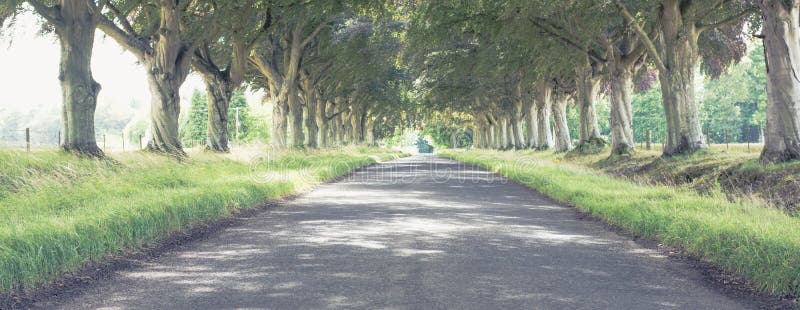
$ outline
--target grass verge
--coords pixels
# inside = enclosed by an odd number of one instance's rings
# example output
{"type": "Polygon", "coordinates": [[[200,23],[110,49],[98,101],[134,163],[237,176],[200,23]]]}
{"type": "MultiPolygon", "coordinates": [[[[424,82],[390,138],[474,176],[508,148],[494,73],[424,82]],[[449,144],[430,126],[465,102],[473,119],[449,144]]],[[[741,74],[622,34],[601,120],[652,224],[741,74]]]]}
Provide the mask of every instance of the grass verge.
{"type": "Polygon", "coordinates": [[[334,151],[289,151],[273,153],[267,159],[256,149],[224,155],[193,153],[188,161],[178,162],[170,158],[144,153],[118,154],[107,160],[84,159],[53,151],[22,152],[0,151],[0,294],[26,290],[51,282],[64,273],[75,271],[89,263],[101,261],[109,255],[124,253],[201,223],[224,218],[239,209],[253,207],[296,192],[376,161],[399,157],[399,153],[362,147],[334,151]]]}
{"type": "Polygon", "coordinates": [[[549,153],[539,153],[530,151],[504,152],[482,150],[465,152],[449,151],[442,155],[498,172],[557,200],[575,206],[581,210],[642,237],[655,239],[667,245],[680,248],[690,255],[714,264],[744,277],[759,289],[778,296],[800,296],[800,219],[789,216],[779,210],[745,202],[732,203],[723,197],[701,196],[693,191],[674,187],[640,185],[627,180],[615,178],[590,168],[562,161],[549,153]]]}

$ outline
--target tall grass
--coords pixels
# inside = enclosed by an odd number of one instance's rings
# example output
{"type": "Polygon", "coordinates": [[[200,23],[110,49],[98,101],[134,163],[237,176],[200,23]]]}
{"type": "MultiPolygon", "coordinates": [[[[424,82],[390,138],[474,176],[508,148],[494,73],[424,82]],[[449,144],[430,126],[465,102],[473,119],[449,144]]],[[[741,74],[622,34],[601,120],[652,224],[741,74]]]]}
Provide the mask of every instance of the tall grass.
{"type": "Polygon", "coordinates": [[[657,239],[668,245],[681,248],[689,254],[712,263],[746,278],[760,289],[776,295],[800,295],[800,219],[791,217],[778,210],[749,203],[730,203],[722,197],[702,197],[691,191],[663,186],[653,186],[641,185],[608,176],[588,168],[560,161],[549,153],[480,151],[458,152],[450,151],[443,155],[495,171],[524,184],[558,200],[575,206],[583,211],[642,237],[657,239]]]}
{"type": "Polygon", "coordinates": [[[205,221],[225,218],[236,210],[262,204],[348,172],[352,169],[374,162],[376,154],[380,160],[396,157],[398,153],[369,149],[351,149],[341,151],[291,151],[274,154],[268,165],[254,165],[251,159],[258,153],[225,155],[193,153],[188,161],[178,162],[172,159],[145,153],[130,153],[115,155],[113,160],[84,159],[53,151],[25,152],[0,151],[0,292],[34,287],[55,279],[62,273],[76,270],[87,263],[101,260],[108,255],[136,248],[205,221]]]}

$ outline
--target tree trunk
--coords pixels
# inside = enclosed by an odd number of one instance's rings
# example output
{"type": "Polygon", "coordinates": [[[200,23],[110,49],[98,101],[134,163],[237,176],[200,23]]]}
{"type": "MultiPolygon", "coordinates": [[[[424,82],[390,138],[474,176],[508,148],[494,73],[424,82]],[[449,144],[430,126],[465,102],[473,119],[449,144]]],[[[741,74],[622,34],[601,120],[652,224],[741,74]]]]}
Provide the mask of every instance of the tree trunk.
{"type": "Polygon", "coordinates": [[[517,150],[526,148],[526,146],[524,142],[522,121],[523,119],[523,102],[520,100],[514,100],[513,105],[513,110],[511,114],[510,121],[512,128],[512,137],[514,141],[513,146],[517,150]]]}
{"type": "Polygon", "coordinates": [[[163,0],[160,7],[160,31],[158,32],[152,54],[144,54],[144,62],[148,72],[148,80],[152,97],[151,108],[151,138],[146,149],[151,151],[168,153],[179,156],[185,156],[179,137],[179,130],[180,98],[179,91],[189,72],[193,51],[182,39],[182,33],[180,23],[181,14],[178,9],[177,0],[163,0]]]}
{"type": "Polygon", "coordinates": [[[565,152],[572,149],[572,144],[568,126],[566,112],[568,100],[567,96],[563,94],[557,94],[553,96],[554,98],[552,108],[554,124],[555,146],[555,152],[565,152]]]}
{"type": "Polygon", "coordinates": [[[61,146],[64,150],[92,156],[103,156],[102,150],[97,146],[95,134],[94,117],[100,85],[93,78],[91,71],[91,62],[97,17],[91,12],[88,2],[84,0],[65,0],[61,2],[60,12],[62,24],[56,28],[61,48],[60,71],[59,78],[62,90],[62,127],[64,135],[61,146]]]}
{"type": "Polygon", "coordinates": [[[664,63],[667,70],[659,70],[660,81],[662,89],[662,97],[667,123],[667,140],[664,150],[664,155],[687,154],[707,146],[702,133],[698,111],[695,101],[694,79],[698,61],[698,47],[697,42],[699,35],[694,22],[684,24],[683,19],[680,0],[666,0],[662,6],[661,27],[664,50],[664,63]]]}
{"type": "Polygon", "coordinates": [[[318,99],[316,103],[316,108],[317,112],[316,117],[317,123],[319,126],[319,147],[329,147],[329,135],[330,131],[329,128],[329,124],[327,108],[328,106],[327,101],[318,99]]]}
{"type": "Polygon", "coordinates": [[[758,3],[761,7],[764,21],[763,27],[764,43],[767,62],[767,89],[768,99],[765,144],[761,156],[762,162],[782,162],[791,160],[800,159],[800,78],[797,74],[800,70],[800,10],[798,2],[790,2],[792,6],[787,6],[785,1],[767,0],[762,0],[758,3]]]}
{"type": "Polygon", "coordinates": [[[228,137],[229,137],[228,128],[228,111],[231,97],[233,93],[232,86],[222,77],[211,74],[203,74],[208,94],[208,115],[206,149],[210,151],[219,152],[229,152],[228,137]]]}
{"type": "Polygon", "coordinates": [[[538,134],[537,149],[540,150],[546,150],[552,148],[554,143],[551,128],[550,117],[552,101],[552,89],[544,83],[541,83],[536,94],[537,97],[534,103],[537,116],[538,134]]]}
{"type": "Polygon", "coordinates": [[[482,144],[484,140],[482,135],[483,127],[482,123],[479,121],[477,121],[478,117],[475,117],[476,121],[474,122],[473,131],[473,136],[472,147],[478,149],[483,148],[482,144]]]}
{"type": "Polygon", "coordinates": [[[500,118],[499,128],[500,126],[500,149],[505,150],[509,149],[512,143],[510,137],[510,131],[509,129],[510,125],[508,119],[505,115],[500,118]]]}
{"type": "Polygon", "coordinates": [[[364,129],[365,141],[368,146],[375,146],[376,142],[374,132],[375,117],[367,117],[364,123],[364,129]]]}
{"type": "Polygon", "coordinates": [[[351,116],[350,121],[352,133],[351,139],[353,144],[362,144],[364,140],[363,129],[363,124],[362,122],[363,118],[358,108],[354,108],[351,112],[351,116]]]}
{"type": "Polygon", "coordinates": [[[525,142],[527,147],[535,150],[538,146],[538,125],[536,115],[536,110],[533,105],[534,103],[533,98],[528,94],[523,94],[522,101],[523,99],[523,105],[522,109],[524,114],[526,132],[525,133],[525,142]]]}
{"type": "Polygon", "coordinates": [[[610,71],[611,94],[610,99],[611,104],[610,109],[610,118],[612,151],[611,155],[627,155],[632,153],[635,149],[635,141],[632,126],[632,110],[631,106],[632,100],[633,80],[635,64],[625,64],[621,59],[615,59],[612,54],[609,67],[610,71]]]}
{"type": "Polygon", "coordinates": [[[313,88],[306,88],[306,111],[305,126],[307,135],[306,140],[309,148],[319,148],[318,137],[319,133],[318,118],[318,113],[320,113],[317,109],[318,105],[317,101],[316,92],[313,88]]]}
{"type": "Polygon", "coordinates": [[[578,69],[576,82],[578,89],[579,125],[579,143],[578,147],[582,152],[591,153],[599,152],[606,143],[601,136],[598,123],[596,109],[596,101],[599,93],[601,78],[595,74],[595,68],[589,63],[588,56],[585,65],[578,69]]]}

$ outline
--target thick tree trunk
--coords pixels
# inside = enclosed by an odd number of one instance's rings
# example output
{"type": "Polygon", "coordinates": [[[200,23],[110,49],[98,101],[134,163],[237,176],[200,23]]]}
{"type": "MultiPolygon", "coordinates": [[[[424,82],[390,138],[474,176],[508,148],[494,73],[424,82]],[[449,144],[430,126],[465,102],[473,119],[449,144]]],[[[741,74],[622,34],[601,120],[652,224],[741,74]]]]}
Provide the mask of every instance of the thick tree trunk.
{"type": "Polygon", "coordinates": [[[231,97],[233,93],[232,86],[224,78],[211,74],[203,74],[208,94],[208,114],[206,150],[217,152],[229,152],[228,111],[231,97]]]}
{"type": "Polygon", "coordinates": [[[612,155],[627,155],[635,151],[635,143],[632,126],[632,110],[631,106],[632,100],[634,65],[624,63],[620,60],[611,58],[610,71],[611,94],[610,99],[610,118],[612,155]]]}
{"type": "Polygon", "coordinates": [[[553,101],[552,108],[554,124],[553,124],[555,139],[555,152],[565,152],[572,149],[572,143],[568,127],[566,112],[567,112],[568,97],[563,94],[558,94],[553,96],[553,101]]]}
{"type": "MultiPolygon", "coordinates": [[[[483,128],[483,124],[480,122],[476,120],[473,127],[473,136],[472,147],[478,149],[483,148],[483,144],[484,138],[482,134],[483,128]]],[[[477,116],[476,119],[478,118],[477,116]]]]}
{"type": "Polygon", "coordinates": [[[316,120],[319,127],[319,146],[324,148],[325,147],[329,147],[329,135],[330,133],[329,128],[329,124],[327,108],[328,106],[327,101],[319,99],[316,103],[316,108],[317,112],[316,116],[316,120]]]}
{"type": "Polygon", "coordinates": [[[60,71],[59,78],[61,83],[63,104],[62,109],[62,127],[64,135],[61,146],[64,150],[92,156],[102,156],[103,152],[97,146],[95,134],[94,117],[100,85],[94,81],[91,71],[91,60],[97,19],[91,11],[88,2],[84,0],[65,0],[61,2],[60,12],[62,25],[56,27],[61,49],[60,71]]]}
{"type": "Polygon", "coordinates": [[[768,98],[765,143],[761,156],[762,162],[781,162],[800,159],[800,78],[798,74],[800,70],[800,4],[795,1],[790,2],[792,6],[787,6],[786,1],[768,0],[762,0],[758,3],[761,7],[764,21],[762,33],[764,37],[764,44],[767,61],[767,90],[768,98]]]}
{"type": "Polygon", "coordinates": [[[587,58],[585,66],[578,69],[576,82],[578,89],[579,127],[579,143],[578,148],[582,151],[589,153],[595,153],[601,150],[606,143],[601,136],[599,128],[596,110],[596,103],[600,88],[601,78],[595,74],[594,69],[587,58]]]}
{"type": "Polygon", "coordinates": [[[276,97],[273,97],[272,102],[273,105],[272,110],[272,128],[270,138],[271,147],[283,149],[287,147],[288,121],[288,104],[276,97]]]}
{"type": "Polygon", "coordinates": [[[148,80],[152,97],[151,108],[151,138],[146,149],[151,151],[167,153],[180,156],[186,156],[180,143],[179,132],[180,97],[179,91],[189,72],[193,51],[183,40],[180,22],[181,15],[179,11],[177,0],[162,0],[160,8],[160,31],[157,36],[152,54],[144,54],[144,62],[148,72],[148,80]]]}
{"type": "Polygon", "coordinates": [[[362,144],[364,140],[363,121],[363,115],[359,112],[361,112],[359,108],[354,108],[351,113],[350,123],[352,132],[351,139],[353,144],[362,144]]]}
{"type": "Polygon", "coordinates": [[[699,34],[693,22],[684,24],[681,9],[681,0],[666,0],[662,6],[661,27],[664,50],[663,59],[666,70],[660,70],[660,81],[662,89],[662,97],[667,123],[667,139],[664,151],[665,156],[690,153],[707,146],[701,128],[698,111],[695,101],[694,79],[698,61],[698,47],[697,42],[699,34]]]}
{"type": "Polygon", "coordinates": [[[306,88],[306,111],[305,126],[307,135],[306,139],[308,148],[319,148],[318,136],[319,134],[318,115],[316,114],[320,113],[317,109],[319,105],[317,102],[316,91],[312,88],[306,88]]]}
{"type": "Polygon", "coordinates": [[[500,126],[500,149],[505,150],[510,149],[512,144],[510,136],[510,131],[509,129],[510,125],[507,117],[503,115],[500,119],[499,128],[500,126]]]}
{"type": "Polygon", "coordinates": [[[373,117],[367,117],[364,123],[364,131],[365,141],[368,146],[376,146],[376,141],[374,131],[375,118],[373,117]]]}
{"type": "Polygon", "coordinates": [[[535,150],[538,146],[538,125],[536,115],[536,110],[534,107],[534,103],[533,99],[530,94],[523,94],[522,101],[523,99],[523,105],[522,109],[524,114],[525,123],[525,141],[527,147],[535,150]]]}
{"type": "Polygon", "coordinates": [[[500,127],[499,120],[492,115],[489,115],[490,124],[488,130],[489,128],[489,138],[490,136],[489,143],[491,148],[496,149],[500,149],[502,144],[500,140],[500,127]]]}
{"type": "Polygon", "coordinates": [[[514,141],[513,147],[518,150],[520,149],[524,149],[526,146],[524,142],[523,129],[522,123],[524,115],[523,114],[523,103],[520,97],[518,100],[514,100],[513,105],[513,109],[510,118],[510,122],[512,126],[512,137],[514,141]]]}
{"type": "Polygon", "coordinates": [[[537,149],[540,150],[546,150],[552,148],[554,144],[551,127],[550,117],[552,101],[552,88],[543,83],[541,83],[536,93],[536,99],[534,103],[535,109],[536,109],[538,130],[537,149]]]}

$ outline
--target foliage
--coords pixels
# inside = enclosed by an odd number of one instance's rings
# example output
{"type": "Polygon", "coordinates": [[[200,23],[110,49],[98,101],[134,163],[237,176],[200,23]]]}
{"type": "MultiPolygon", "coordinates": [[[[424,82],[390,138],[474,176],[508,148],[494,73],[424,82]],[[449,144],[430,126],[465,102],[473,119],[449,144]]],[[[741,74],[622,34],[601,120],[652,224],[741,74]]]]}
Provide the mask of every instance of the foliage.
{"type": "Polygon", "coordinates": [[[237,129],[236,128],[236,114],[238,109],[239,131],[239,139],[242,141],[249,141],[251,140],[249,136],[250,130],[254,121],[250,116],[248,103],[243,93],[237,91],[232,96],[228,113],[228,132],[230,141],[235,141],[237,129]]]}
{"type": "Polygon", "coordinates": [[[207,132],[208,120],[208,105],[207,94],[204,92],[199,90],[195,90],[192,95],[191,100],[190,109],[183,126],[181,126],[182,130],[182,139],[188,141],[205,141],[207,132]]]}

